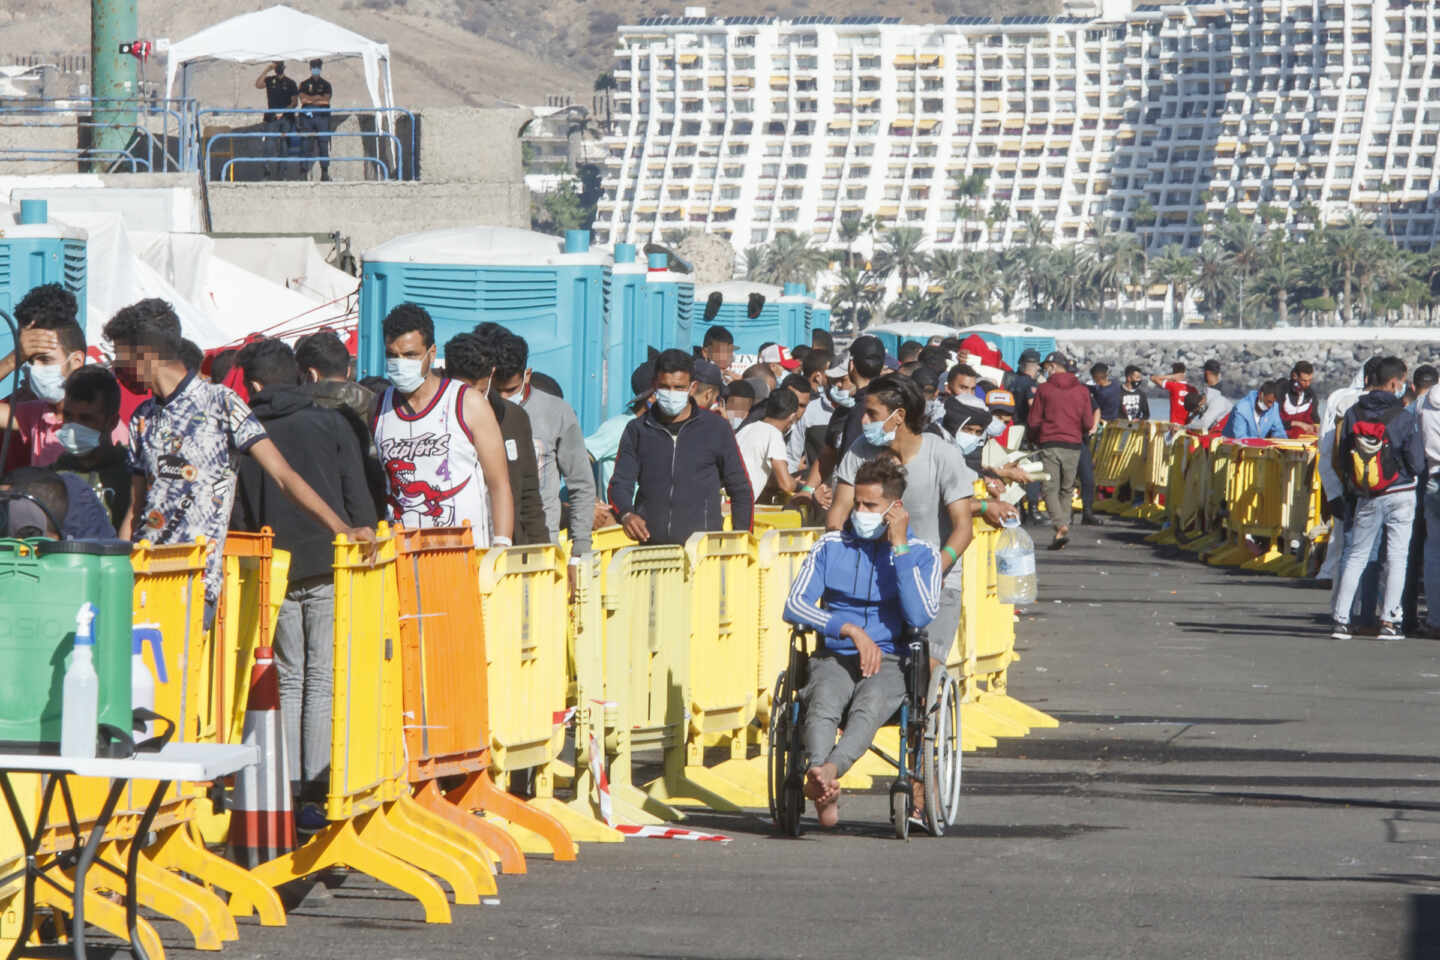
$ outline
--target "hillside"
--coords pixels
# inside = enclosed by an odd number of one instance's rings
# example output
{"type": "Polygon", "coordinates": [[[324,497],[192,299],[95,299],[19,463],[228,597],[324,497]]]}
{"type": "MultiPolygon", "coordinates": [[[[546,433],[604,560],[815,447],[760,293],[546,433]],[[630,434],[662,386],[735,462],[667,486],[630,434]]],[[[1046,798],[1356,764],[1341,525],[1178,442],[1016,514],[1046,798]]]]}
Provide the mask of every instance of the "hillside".
{"type": "MultiPolygon", "coordinates": [[[[290,5],[390,44],[396,102],[413,107],[509,102],[528,105],[542,104],[549,95],[567,95],[588,104],[595,76],[609,67],[617,25],[647,16],[682,13],[685,3],[647,0],[551,0],[540,4],[521,0],[290,0],[290,5]]],[[[0,49],[8,56],[71,54],[88,50],[89,4],[82,0],[8,0],[0,9],[0,49]]],[[[811,0],[731,0],[723,6],[709,4],[711,14],[799,16],[822,11],[835,17],[879,11],[913,22],[933,22],[951,15],[997,12],[993,4],[978,0],[835,0],[820,7],[811,0]]],[[[140,35],[179,39],[240,12],[270,5],[260,1],[190,0],[182,4],[140,0],[140,35]]],[[[252,86],[256,70],[216,64],[205,67],[197,80],[200,98],[220,105],[253,104],[257,93],[252,86]]],[[[358,68],[338,65],[326,71],[337,91],[337,104],[361,100],[358,68]],[[348,86],[359,95],[353,99],[344,95],[348,86]]],[[[1047,13],[1057,6],[1056,0],[1020,0],[1002,5],[1004,14],[1047,13]]],[[[163,63],[150,64],[148,79],[163,75],[163,63]]]]}

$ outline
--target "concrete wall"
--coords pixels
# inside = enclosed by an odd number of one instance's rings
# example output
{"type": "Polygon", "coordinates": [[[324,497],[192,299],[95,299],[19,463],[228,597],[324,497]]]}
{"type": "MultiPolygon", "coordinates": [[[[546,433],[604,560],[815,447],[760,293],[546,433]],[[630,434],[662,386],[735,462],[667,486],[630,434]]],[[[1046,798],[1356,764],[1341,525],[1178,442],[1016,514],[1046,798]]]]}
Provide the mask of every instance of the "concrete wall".
{"type": "Polygon", "coordinates": [[[493,108],[451,107],[425,109],[419,118],[420,142],[418,149],[422,179],[429,182],[459,180],[487,183],[523,183],[522,157],[519,130],[532,115],[527,108],[493,108]]]}
{"type": "Polygon", "coordinates": [[[351,238],[351,249],[359,254],[397,235],[439,228],[470,225],[529,227],[529,194],[523,183],[485,183],[456,181],[451,183],[401,182],[320,183],[316,182],[209,184],[212,230],[219,232],[276,233],[322,233],[337,231],[351,238]]]}

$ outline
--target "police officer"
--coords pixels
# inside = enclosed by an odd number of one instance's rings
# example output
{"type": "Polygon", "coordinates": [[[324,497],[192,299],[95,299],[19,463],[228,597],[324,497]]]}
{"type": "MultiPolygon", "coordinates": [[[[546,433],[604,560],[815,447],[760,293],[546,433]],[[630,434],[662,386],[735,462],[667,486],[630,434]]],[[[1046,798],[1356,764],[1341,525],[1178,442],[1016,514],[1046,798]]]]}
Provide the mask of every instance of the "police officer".
{"type": "MultiPolygon", "coordinates": [[[[299,116],[298,129],[306,135],[306,156],[320,159],[321,181],[329,181],[329,155],[330,111],[332,87],[321,75],[322,60],[314,59],[309,62],[310,76],[300,83],[298,90],[299,100],[302,111],[299,116]]],[[[308,179],[311,163],[304,164],[303,177],[308,179]]]]}
{"type": "Polygon", "coordinates": [[[263,117],[263,127],[267,135],[261,139],[264,158],[263,177],[270,180],[272,173],[269,157],[284,156],[286,139],[293,132],[295,115],[290,113],[277,113],[273,111],[293,109],[297,105],[298,89],[295,81],[285,75],[285,65],[283,61],[276,61],[269,64],[255,82],[255,88],[266,90],[267,110],[263,117]]]}

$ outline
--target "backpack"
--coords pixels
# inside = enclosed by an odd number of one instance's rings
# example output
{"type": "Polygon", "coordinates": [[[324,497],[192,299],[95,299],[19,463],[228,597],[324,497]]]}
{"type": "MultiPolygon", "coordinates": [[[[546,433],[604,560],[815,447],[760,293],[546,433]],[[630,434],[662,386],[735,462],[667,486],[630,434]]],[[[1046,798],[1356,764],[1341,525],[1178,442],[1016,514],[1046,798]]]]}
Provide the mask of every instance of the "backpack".
{"type": "Polygon", "coordinates": [[[1387,408],[1375,418],[1369,418],[1357,411],[1348,435],[1348,478],[1356,492],[1373,496],[1383,493],[1399,479],[1402,467],[1390,431],[1390,422],[1405,409],[1398,405],[1387,408]]]}

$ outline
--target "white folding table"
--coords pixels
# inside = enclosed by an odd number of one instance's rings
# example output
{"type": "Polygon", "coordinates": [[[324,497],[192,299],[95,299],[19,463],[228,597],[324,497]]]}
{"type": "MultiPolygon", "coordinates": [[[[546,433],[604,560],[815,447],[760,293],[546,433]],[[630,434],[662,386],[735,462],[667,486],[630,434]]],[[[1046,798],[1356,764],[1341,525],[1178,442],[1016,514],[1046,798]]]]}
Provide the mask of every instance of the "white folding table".
{"type": "Polygon", "coordinates": [[[240,744],[169,743],[155,753],[141,753],[127,759],[89,759],[27,754],[0,754],[0,785],[25,851],[21,867],[0,879],[0,887],[24,875],[24,899],[21,929],[7,960],[37,952],[26,947],[34,926],[35,884],[41,880],[56,885],[45,872],[74,868],[71,952],[77,960],[85,960],[84,913],[85,881],[121,795],[131,780],[157,781],[142,816],[123,871],[102,860],[99,864],[124,877],[126,920],[132,955],[138,960],[149,960],[137,935],[136,875],[141,851],[164,795],[172,783],[211,781],[259,763],[259,746],[240,744]],[[47,863],[40,865],[40,843],[50,822],[52,802],[58,786],[64,800],[65,815],[78,848],[81,834],[66,775],[109,779],[111,789],[82,847],[55,854],[47,863]],[[48,774],[34,826],[27,824],[10,777],[23,773],[48,774]]]}

